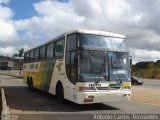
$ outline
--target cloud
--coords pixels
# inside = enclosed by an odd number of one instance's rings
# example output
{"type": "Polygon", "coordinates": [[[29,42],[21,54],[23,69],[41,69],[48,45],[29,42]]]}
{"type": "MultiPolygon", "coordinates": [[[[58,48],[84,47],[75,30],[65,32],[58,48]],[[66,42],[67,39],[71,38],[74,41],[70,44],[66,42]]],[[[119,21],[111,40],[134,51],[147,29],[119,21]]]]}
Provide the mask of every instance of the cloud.
{"type": "Polygon", "coordinates": [[[0,20],[0,32],[1,30],[0,35],[0,42],[3,43],[8,43],[15,42],[19,40],[18,33],[17,35],[16,30],[12,23],[4,21],[5,20],[0,20]]]}
{"type": "Polygon", "coordinates": [[[5,6],[9,4],[9,0],[0,0],[0,54],[3,55],[7,55],[12,56],[13,52],[15,51],[15,47],[19,47],[23,44],[20,44],[20,38],[19,33],[18,35],[15,25],[14,27],[14,22],[12,18],[14,15],[13,11],[9,8],[10,7],[5,6]]]}
{"type": "Polygon", "coordinates": [[[33,17],[29,19],[16,21],[15,23],[16,27],[20,30],[25,30],[29,32],[34,33],[38,35],[40,34],[46,36],[46,38],[52,38],[59,34],[61,34],[66,31],[78,28],[82,23],[83,23],[84,19],[83,17],[79,16],[70,8],[70,4],[68,3],[61,3],[57,1],[42,1],[42,2],[35,4],[34,5],[36,11],[38,15],[33,17]]]}
{"type": "MultiPolygon", "coordinates": [[[[18,53],[17,48],[16,48],[13,46],[9,46],[7,47],[0,47],[0,55],[12,56],[13,54],[18,53]]],[[[24,46],[26,45],[20,47],[23,48],[27,50],[28,48],[29,50],[29,46],[24,46]]]]}
{"type": "Polygon", "coordinates": [[[0,0],[0,4],[8,4],[10,1],[11,0],[0,0]]]}
{"type": "Polygon", "coordinates": [[[152,61],[156,61],[158,58],[160,61],[160,51],[153,50],[149,50],[151,51],[145,49],[141,49],[131,48],[130,51],[132,53],[133,61],[134,65],[137,61],[147,61],[145,60],[152,61]]]}
{"type": "MultiPolygon", "coordinates": [[[[19,41],[19,37],[16,30],[15,26],[14,26],[12,18],[14,14],[10,8],[6,7],[5,7],[0,4],[0,32],[1,30],[0,35],[0,44],[2,45],[12,43],[19,41]]],[[[1,0],[0,3],[8,3],[7,1],[5,2],[1,0]]]]}
{"type": "MultiPolygon", "coordinates": [[[[124,34],[127,36],[127,42],[128,46],[131,50],[131,54],[136,62],[143,60],[160,59],[159,57],[153,54],[159,54],[160,48],[159,46],[160,42],[160,28],[158,24],[160,19],[160,0],[147,0],[143,1],[137,0],[91,0],[93,1],[85,0],[71,0],[63,2],[59,2],[58,0],[44,0],[33,4],[34,9],[36,14],[30,18],[18,20],[13,20],[14,13],[9,7],[5,7],[0,4],[0,27],[0,31],[4,31],[0,35],[0,43],[3,43],[3,45],[7,46],[7,43],[12,43],[14,47],[23,46],[28,46],[33,47],[43,43],[50,39],[55,37],[60,34],[75,29],[79,29],[83,28],[88,29],[95,29],[113,32],[124,34]],[[18,40],[16,46],[13,42],[18,40]]],[[[9,0],[7,2],[3,2],[6,0],[1,0],[0,3],[8,4],[9,0]]]]}
{"type": "Polygon", "coordinates": [[[0,4],[0,12],[1,16],[0,14],[0,19],[7,20],[11,18],[12,16],[13,18],[13,13],[11,9],[7,7],[5,7],[0,4]]]}
{"type": "Polygon", "coordinates": [[[7,46],[9,47],[1,48],[0,49],[0,54],[3,55],[10,55],[14,53],[15,48],[11,46],[7,46]]]}

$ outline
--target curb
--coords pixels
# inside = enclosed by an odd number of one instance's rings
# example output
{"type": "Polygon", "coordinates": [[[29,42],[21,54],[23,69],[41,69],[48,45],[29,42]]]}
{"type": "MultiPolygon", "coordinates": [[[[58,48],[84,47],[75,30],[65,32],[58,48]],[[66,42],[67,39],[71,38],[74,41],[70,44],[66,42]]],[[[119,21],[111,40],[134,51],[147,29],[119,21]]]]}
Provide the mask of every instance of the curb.
{"type": "Polygon", "coordinates": [[[1,89],[2,103],[2,107],[1,120],[8,120],[9,115],[10,115],[8,106],[7,105],[5,96],[4,89],[2,87],[1,89]]]}
{"type": "Polygon", "coordinates": [[[12,74],[0,73],[2,75],[10,76],[18,78],[23,78],[23,76],[12,75],[12,74]]]}

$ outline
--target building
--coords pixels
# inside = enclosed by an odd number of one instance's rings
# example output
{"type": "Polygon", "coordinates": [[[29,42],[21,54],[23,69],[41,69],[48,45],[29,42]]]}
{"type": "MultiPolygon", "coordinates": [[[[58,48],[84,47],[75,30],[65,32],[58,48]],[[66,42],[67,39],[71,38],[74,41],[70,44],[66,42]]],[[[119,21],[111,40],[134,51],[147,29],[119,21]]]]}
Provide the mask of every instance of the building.
{"type": "Polygon", "coordinates": [[[14,62],[12,61],[0,61],[0,69],[3,70],[9,70],[13,69],[14,65],[14,62]]]}
{"type": "MultiPolygon", "coordinates": [[[[19,69],[20,67],[19,58],[13,58],[6,56],[0,56],[0,70],[6,70],[19,69]]],[[[22,62],[23,64],[23,59],[22,62]]]]}

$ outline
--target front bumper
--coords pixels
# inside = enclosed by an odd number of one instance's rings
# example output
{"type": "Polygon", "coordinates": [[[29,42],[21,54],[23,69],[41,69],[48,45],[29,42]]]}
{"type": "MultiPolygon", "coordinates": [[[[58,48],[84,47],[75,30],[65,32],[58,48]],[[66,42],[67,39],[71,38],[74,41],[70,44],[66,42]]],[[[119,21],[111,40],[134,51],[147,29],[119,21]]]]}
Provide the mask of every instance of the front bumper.
{"type": "Polygon", "coordinates": [[[117,90],[119,91],[112,91],[98,92],[99,91],[95,92],[81,92],[77,93],[77,103],[80,104],[86,104],[97,103],[101,103],[113,101],[129,101],[130,99],[131,93],[130,89],[129,91],[123,91],[117,90]]]}

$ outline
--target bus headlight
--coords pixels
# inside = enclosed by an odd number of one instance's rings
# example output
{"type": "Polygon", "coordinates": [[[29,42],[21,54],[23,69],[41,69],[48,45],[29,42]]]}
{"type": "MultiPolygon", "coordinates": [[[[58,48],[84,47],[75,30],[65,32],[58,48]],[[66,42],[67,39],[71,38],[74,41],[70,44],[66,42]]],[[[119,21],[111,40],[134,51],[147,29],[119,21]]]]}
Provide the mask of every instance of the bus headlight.
{"type": "Polygon", "coordinates": [[[85,96],[84,98],[84,102],[93,102],[94,96],[85,96]]]}
{"type": "Polygon", "coordinates": [[[125,86],[127,87],[122,86],[122,89],[131,89],[131,87],[129,86],[125,86]]]}

